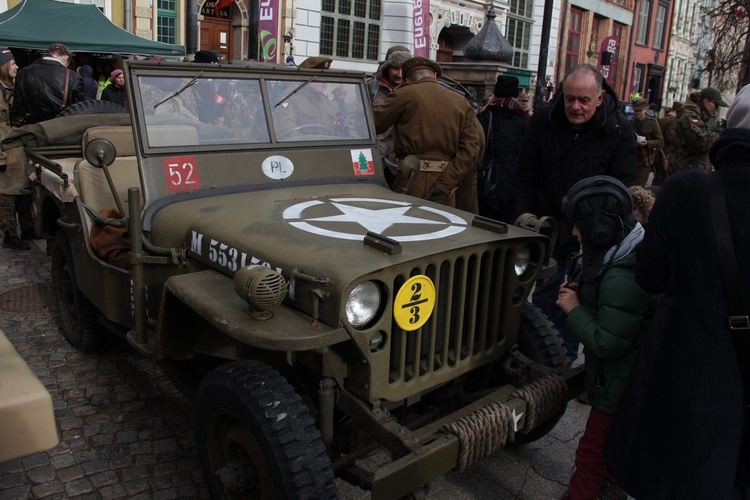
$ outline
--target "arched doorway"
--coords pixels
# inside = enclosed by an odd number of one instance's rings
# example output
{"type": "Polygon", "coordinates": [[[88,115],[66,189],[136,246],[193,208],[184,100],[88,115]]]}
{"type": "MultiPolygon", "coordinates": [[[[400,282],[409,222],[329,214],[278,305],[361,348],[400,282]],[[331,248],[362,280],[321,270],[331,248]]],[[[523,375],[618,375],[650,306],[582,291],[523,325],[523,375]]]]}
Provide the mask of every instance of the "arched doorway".
{"type": "Polygon", "coordinates": [[[233,28],[230,20],[231,10],[237,8],[233,3],[226,7],[218,11],[215,9],[216,1],[212,0],[208,0],[202,5],[201,12],[203,19],[200,23],[200,43],[199,50],[217,50],[221,52],[227,60],[233,60],[235,55],[232,42],[233,38],[233,28]]]}
{"type": "Polygon", "coordinates": [[[453,62],[453,41],[451,35],[444,28],[440,33],[438,37],[438,47],[436,55],[436,62],[453,62]]]}

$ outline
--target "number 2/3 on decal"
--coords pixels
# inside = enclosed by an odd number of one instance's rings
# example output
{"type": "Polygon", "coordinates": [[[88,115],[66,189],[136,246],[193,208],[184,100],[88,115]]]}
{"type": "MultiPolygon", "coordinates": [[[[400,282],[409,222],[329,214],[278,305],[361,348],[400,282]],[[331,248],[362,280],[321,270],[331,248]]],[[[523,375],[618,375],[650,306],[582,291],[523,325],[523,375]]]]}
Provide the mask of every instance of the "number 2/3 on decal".
{"type": "Polygon", "coordinates": [[[393,315],[396,322],[401,329],[408,331],[412,331],[416,330],[424,325],[430,317],[433,311],[435,303],[435,287],[431,280],[425,275],[415,275],[404,283],[399,290],[395,298],[393,315]]]}
{"type": "Polygon", "coordinates": [[[181,156],[179,157],[171,157],[163,159],[168,190],[172,192],[176,192],[200,189],[200,183],[195,156],[181,156]]]}

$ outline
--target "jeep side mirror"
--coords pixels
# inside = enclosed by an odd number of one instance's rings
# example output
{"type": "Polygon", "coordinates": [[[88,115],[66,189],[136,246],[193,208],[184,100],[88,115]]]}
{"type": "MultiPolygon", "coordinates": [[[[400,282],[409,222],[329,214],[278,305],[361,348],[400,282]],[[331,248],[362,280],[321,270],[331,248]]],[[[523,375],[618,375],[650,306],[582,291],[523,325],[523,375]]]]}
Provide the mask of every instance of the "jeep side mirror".
{"type": "Polygon", "coordinates": [[[114,161],[116,157],[116,150],[113,144],[109,140],[102,138],[97,138],[89,141],[85,148],[84,155],[89,164],[101,168],[109,167],[114,161]]]}

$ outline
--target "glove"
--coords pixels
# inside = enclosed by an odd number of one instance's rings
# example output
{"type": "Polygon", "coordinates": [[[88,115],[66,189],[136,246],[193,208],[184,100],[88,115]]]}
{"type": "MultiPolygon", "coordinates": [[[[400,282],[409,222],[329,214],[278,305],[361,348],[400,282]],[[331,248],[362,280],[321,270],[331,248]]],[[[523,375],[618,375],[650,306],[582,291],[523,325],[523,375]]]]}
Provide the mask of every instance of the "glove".
{"type": "Polygon", "coordinates": [[[431,187],[427,192],[424,199],[437,203],[442,203],[449,197],[442,190],[436,187],[431,187]]]}

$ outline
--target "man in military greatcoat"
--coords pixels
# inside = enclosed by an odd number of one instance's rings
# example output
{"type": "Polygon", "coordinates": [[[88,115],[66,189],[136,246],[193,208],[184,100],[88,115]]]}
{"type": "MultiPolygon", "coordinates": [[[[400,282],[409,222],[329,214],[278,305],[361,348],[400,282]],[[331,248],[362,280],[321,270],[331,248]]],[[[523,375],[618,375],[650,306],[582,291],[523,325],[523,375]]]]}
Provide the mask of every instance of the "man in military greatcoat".
{"type": "Polygon", "coordinates": [[[442,86],[437,79],[441,73],[441,68],[435,61],[422,57],[413,57],[403,63],[402,70],[406,83],[393,90],[382,105],[374,109],[374,119],[377,133],[382,133],[393,126],[395,135],[394,150],[399,161],[410,155],[415,155],[419,160],[419,167],[408,179],[400,169],[392,189],[398,192],[405,191],[407,194],[450,206],[456,206],[456,190],[465,182],[473,182],[476,166],[484,140],[483,133],[474,111],[466,99],[457,93],[442,86]]]}
{"type": "Polygon", "coordinates": [[[636,137],[637,168],[636,175],[636,184],[640,186],[645,186],[648,180],[650,172],[654,171],[655,157],[658,152],[658,148],[662,148],[664,144],[663,136],[658,123],[656,119],[647,115],[648,103],[645,99],[640,99],[633,102],[634,116],[629,122],[632,129],[636,137]]]}

